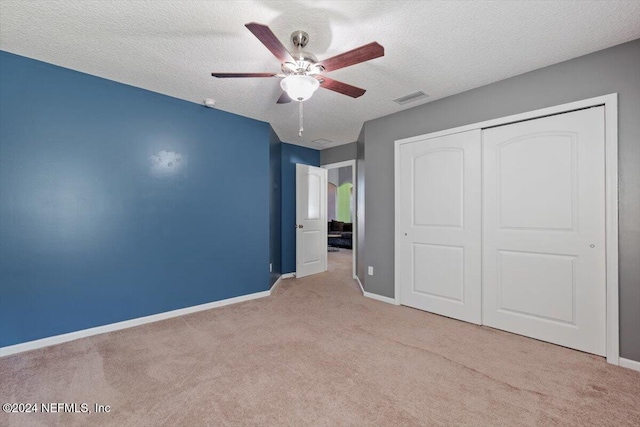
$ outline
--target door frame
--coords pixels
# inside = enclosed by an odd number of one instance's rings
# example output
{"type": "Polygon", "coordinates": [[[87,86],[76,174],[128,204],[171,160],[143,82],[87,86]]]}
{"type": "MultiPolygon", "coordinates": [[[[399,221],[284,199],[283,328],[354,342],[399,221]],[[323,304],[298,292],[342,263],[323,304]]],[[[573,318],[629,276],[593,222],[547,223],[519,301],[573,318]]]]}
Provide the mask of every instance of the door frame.
{"type": "Polygon", "coordinates": [[[618,204],[618,97],[617,93],[610,94],[499,118],[403,139],[396,140],[394,144],[394,169],[395,217],[394,221],[395,245],[395,265],[394,280],[395,304],[400,305],[399,255],[400,237],[399,227],[400,179],[400,148],[403,144],[478,129],[482,129],[550,116],[603,105],[605,112],[605,188],[606,290],[606,359],[609,364],[619,365],[619,303],[618,204]]]}
{"type": "MultiPolygon", "coordinates": [[[[352,278],[356,280],[356,265],[357,243],[357,227],[356,225],[359,220],[358,217],[357,203],[355,203],[357,200],[356,169],[356,160],[349,160],[345,161],[321,165],[320,167],[328,170],[333,169],[351,166],[352,172],[353,195],[354,203],[353,210],[355,218],[351,218],[354,225],[352,237],[352,278]]],[[[329,204],[325,203],[325,207],[329,204]]]]}

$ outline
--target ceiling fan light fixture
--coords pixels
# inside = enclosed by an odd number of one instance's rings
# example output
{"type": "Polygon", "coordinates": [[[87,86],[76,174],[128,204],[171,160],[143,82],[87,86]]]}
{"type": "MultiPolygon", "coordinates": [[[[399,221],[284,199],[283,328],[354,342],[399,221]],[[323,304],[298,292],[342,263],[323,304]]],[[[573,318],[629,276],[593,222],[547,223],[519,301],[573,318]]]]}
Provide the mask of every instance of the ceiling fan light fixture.
{"type": "Polygon", "coordinates": [[[284,78],[280,83],[281,87],[289,96],[293,100],[301,102],[310,98],[319,87],[319,81],[312,77],[305,75],[291,75],[284,78]]]}

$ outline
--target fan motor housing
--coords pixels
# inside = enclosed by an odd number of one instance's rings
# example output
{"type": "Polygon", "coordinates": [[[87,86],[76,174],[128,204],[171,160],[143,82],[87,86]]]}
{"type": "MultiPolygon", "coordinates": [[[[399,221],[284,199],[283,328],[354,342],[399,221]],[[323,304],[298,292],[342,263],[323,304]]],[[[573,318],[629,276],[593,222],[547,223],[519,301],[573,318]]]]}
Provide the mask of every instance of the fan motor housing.
{"type": "Polygon", "coordinates": [[[287,75],[294,74],[321,74],[324,70],[324,66],[317,64],[317,60],[314,55],[307,52],[301,52],[301,57],[296,58],[295,64],[294,62],[286,62],[282,64],[281,68],[283,73],[287,75]]]}

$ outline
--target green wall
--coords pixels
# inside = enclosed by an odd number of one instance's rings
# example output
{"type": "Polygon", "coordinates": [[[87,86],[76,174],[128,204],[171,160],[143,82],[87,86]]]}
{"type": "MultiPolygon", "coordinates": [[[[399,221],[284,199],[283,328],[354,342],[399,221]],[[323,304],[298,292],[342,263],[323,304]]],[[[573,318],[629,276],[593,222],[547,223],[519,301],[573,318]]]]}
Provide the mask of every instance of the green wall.
{"type": "Polygon", "coordinates": [[[344,183],[338,187],[337,195],[337,199],[338,221],[348,222],[352,222],[351,215],[351,194],[353,186],[351,183],[344,183]]]}

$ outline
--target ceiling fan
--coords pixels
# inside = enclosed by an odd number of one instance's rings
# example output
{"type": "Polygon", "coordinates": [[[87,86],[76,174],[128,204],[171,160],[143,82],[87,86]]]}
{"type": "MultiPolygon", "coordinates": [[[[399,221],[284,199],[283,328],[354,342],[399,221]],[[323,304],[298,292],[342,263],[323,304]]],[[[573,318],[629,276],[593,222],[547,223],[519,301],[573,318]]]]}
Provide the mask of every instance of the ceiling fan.
{"type": "Polygon", "coordinates": [[[249,23],[245,25],[271,52],[281,63],[281,73],[212,73],[213,77],[222,78],[275,77],[283,78],[280,83],[283,92],[276,102],[280,104],[287,103],[294,99],[300,103],[300,127],[299,136],[302,137],[302,102],[310,98],[317,89],[321,87],[355,98],[362,96],[367,90],[325,77],[322,73],[332,71],[384,56],[384,48],[376,42],[371,43],[324,60],[320,61],[312,54],[303,50],[309,40],[309,35],[303,31],[296,31],[291,34],[291,41],[297,50],[292,55],[278,39],[268,26],[256,23],[249,23]]]}

